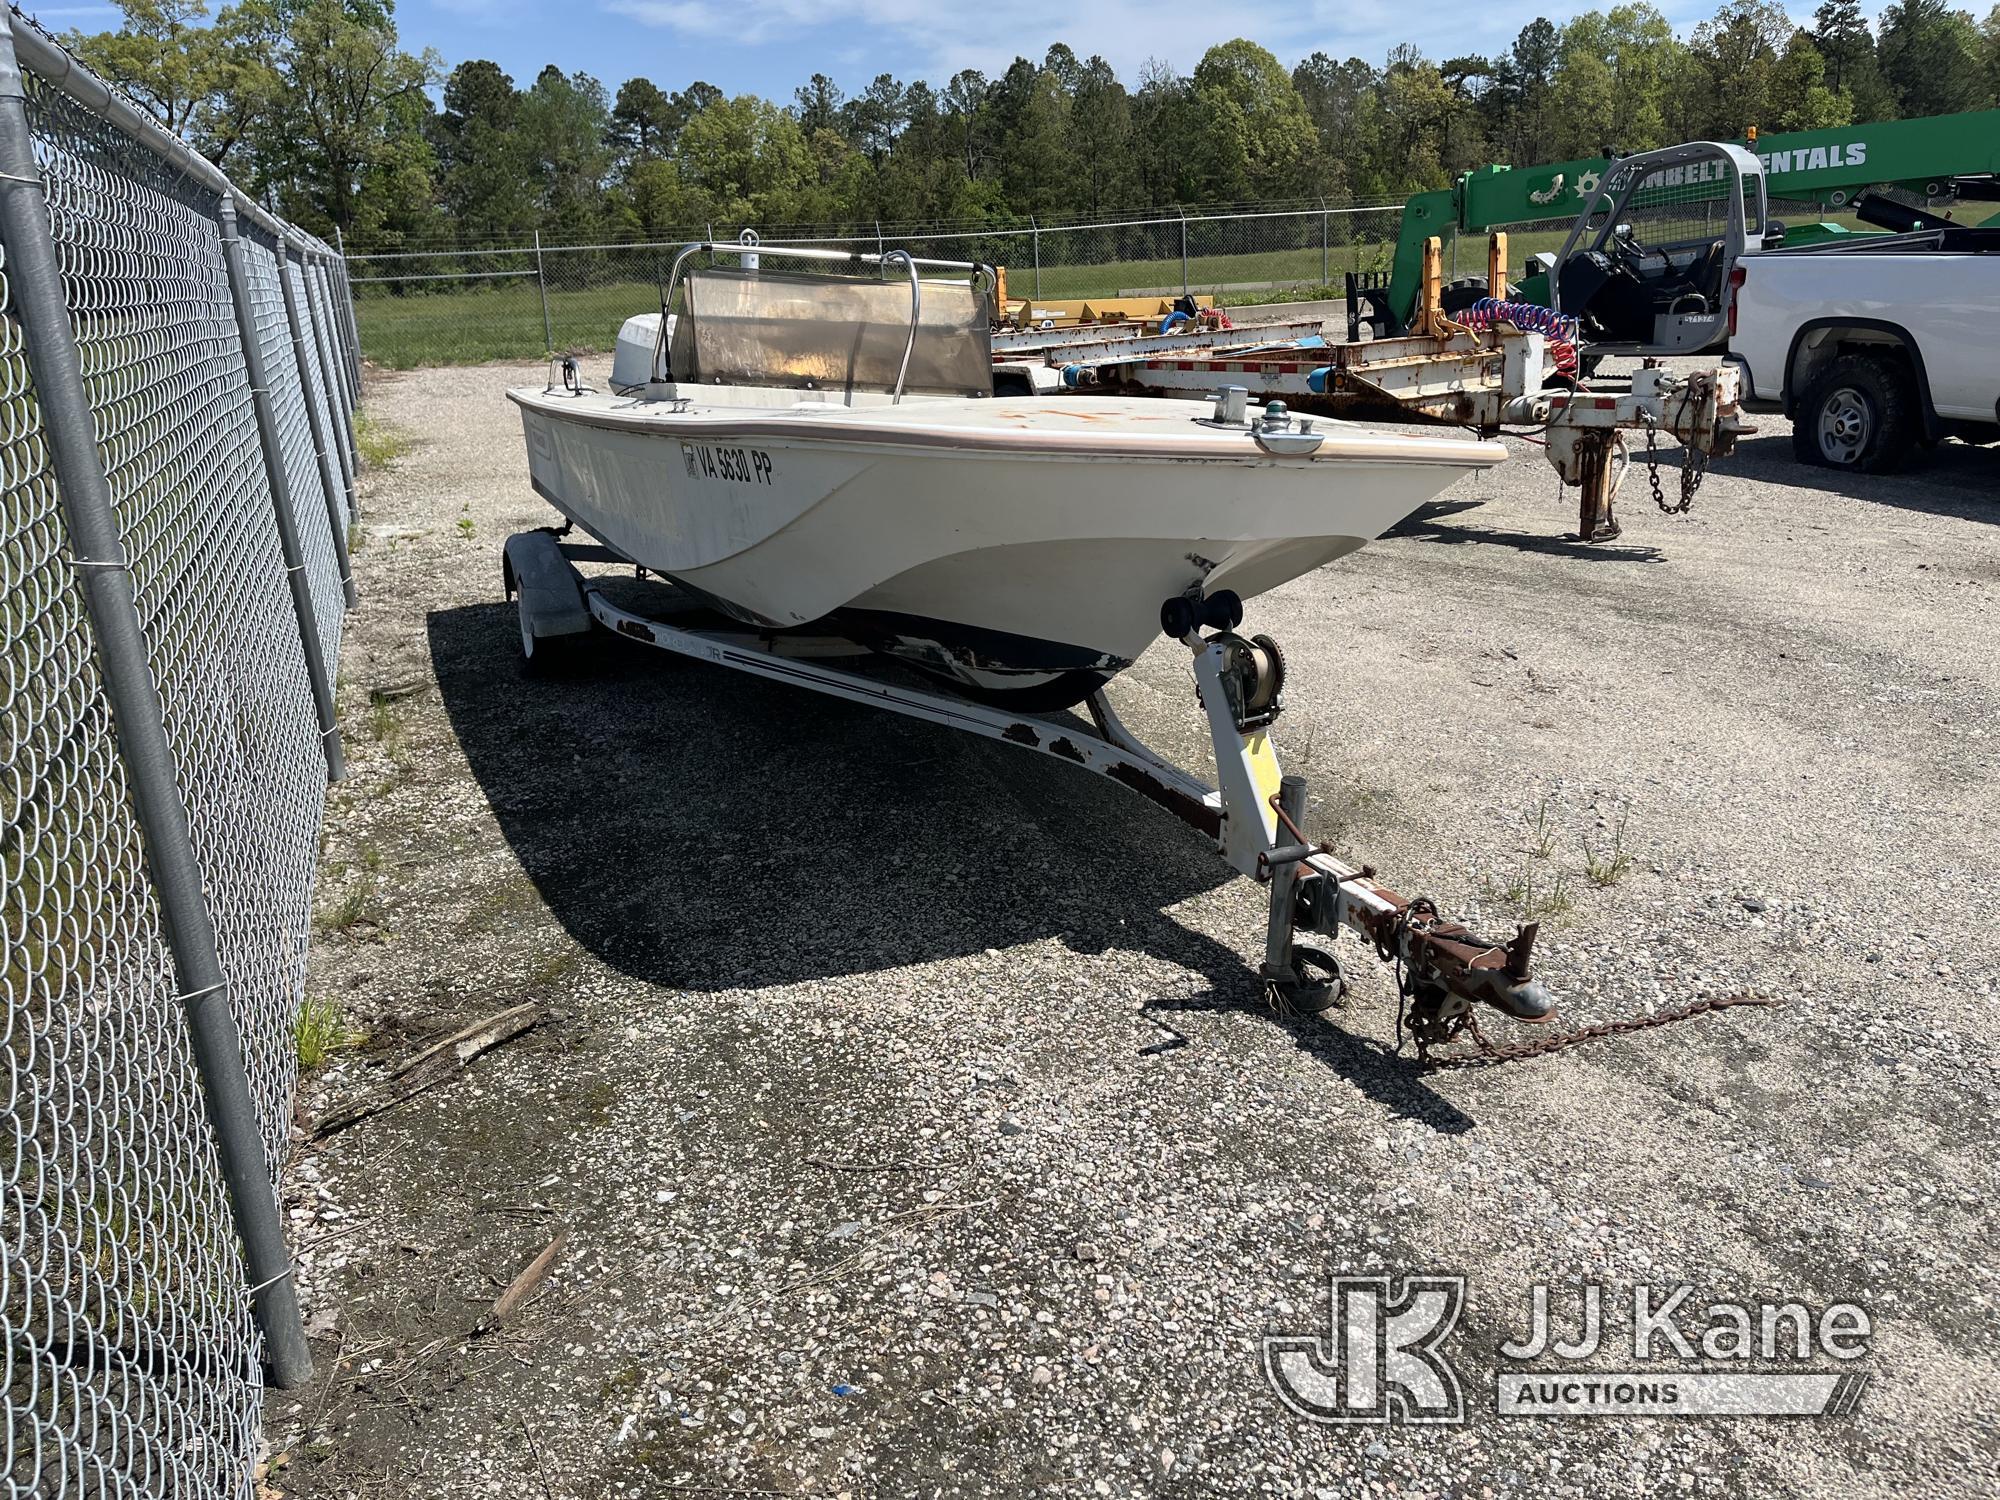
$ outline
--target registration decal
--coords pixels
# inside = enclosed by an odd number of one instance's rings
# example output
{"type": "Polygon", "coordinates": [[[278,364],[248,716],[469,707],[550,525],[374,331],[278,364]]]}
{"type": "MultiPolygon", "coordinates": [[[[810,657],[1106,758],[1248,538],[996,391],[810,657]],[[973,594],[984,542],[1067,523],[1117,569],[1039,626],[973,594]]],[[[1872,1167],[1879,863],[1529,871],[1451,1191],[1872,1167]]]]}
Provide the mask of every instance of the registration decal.
{"type": "Polygon", "coordinates": [[[722,447],[682,442],[681,447],[688,475],[694,478],[719,479],[739,483],[772,485],[773,463],[768,453],[758,449],[722,447]]]}

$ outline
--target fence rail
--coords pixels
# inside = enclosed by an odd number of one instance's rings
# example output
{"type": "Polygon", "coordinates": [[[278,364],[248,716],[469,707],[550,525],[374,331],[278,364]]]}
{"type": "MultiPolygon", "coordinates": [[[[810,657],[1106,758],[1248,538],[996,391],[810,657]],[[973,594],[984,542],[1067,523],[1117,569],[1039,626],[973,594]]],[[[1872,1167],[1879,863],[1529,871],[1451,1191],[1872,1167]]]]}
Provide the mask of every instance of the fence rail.
{"type": "Polygon", "coordinates": [[[0,1332],[7,1340],[5,1481],[11,1494],[251,1495],[265,1383],[297,1384],[310,1368],[278,1205],[297,1070],[296,1038],[321,811],[341,759],[329,692],[352,584],[345,561],[353,503],[353,407],[359,371],[345,266],[326,244],[271,216],[17,13],[0,10],[0,578],[0,1005],[4,1005],[6,1133],[0,1140],[0,1332]]]}
{"type": "MultiPolygon", "coordinates": [[[[1010,296],[1059,299],[1212,291],[1240,300],[1338,286],[1346,273],[1388,268],[1401,218],[1400,204],[1357,206],[1291,206],[1218,212],[1158,212],[1102,222],[994,227],[841,227],[818,231],[784,227],[758,231],[764,243],[821,245],[873,252],[899,248],[921,257],[981,261],[1006,268],[1010,296]]],[[[623,318],[657,307],[659,279],[676,251],[689,241],[739,234],[736,226],[691,225],[681,233],[642,240],[557,244],[541,240],[476,248],[408,249],[350,256],[361,349],[370,360],[396,367],[530,358],[548,351],[607,351],[623,318]]]]}

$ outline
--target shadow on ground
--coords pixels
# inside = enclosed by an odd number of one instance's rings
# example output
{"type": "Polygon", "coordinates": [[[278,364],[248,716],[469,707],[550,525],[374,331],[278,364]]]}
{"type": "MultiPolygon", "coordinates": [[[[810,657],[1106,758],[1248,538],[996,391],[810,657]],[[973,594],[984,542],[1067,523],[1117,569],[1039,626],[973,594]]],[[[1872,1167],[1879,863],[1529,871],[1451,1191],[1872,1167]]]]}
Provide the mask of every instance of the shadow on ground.
{"type": "MultiPolygon", "coordinates": [[[[1659,547],[1619,540],[1586,544],[1572,532],[1568,534],[1524,532],[1474,524],[1453,524],[1452,518],[1481,507],[1483,500],[1433,502],[1420,508],[1383,534],[1385,538],[1400,538],[1446,544],[1480,544],[1505,546],[1523,552],[1593,561],[1654,563],[1665,560],[1659,547]]],[[[1565,498],[1574,496],[1572,491],[1565,491],[1565,498]]]]}
{"type": "MultiPolygon", "coordinates": [[[[650,984],[701,991],[766,989],[1057,939],[1075,953],[1140,952],[1201,976],[1207,993],[1150,1000],[1149,1013],[1264,1007],[1253,959],[1177,922],[1165,909],[1235,879],[1204,838],[1121,788],[1043,756],[601,635],[561,677],[528,679],[521,671],[513,606],[492,603],[435,611],[427,619],[432,662],[454,732],[506,838],[544,903],[578,943],[618,971],[650,984]]],[[[1473,1123],[1423,1084],[1411,1060],[1321,1022],[1284,1022],[1296,1045],[1396,1111],[1453,1133],[1473,1123]]]]}
{"type": "Polygon", "coordinates": [[[1726,463],[1731,476],[1748,481],[1759,481],[1838,494],[1845,498],[1960,519],[2000,524],[2000,448],[1949,440],[1929,448],[1919,448],[1906,469],[1891,475],[1859,475],[1803,463],[1795,458],[1790,433],[1777,418],[1755,419],[1784,430],[1744,440],[1726,463]]]}

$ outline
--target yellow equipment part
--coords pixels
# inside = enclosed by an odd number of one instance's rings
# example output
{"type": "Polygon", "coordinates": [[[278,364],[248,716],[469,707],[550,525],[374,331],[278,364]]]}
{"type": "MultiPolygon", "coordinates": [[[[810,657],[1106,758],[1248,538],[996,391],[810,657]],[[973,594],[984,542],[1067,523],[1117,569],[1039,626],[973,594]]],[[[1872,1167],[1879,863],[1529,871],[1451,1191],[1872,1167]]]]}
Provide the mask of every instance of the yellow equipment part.
{"type": "MultiPolygon", "coordinates": [[[[1005,268],[1000,268],[1000,295],[995,297],[1004,321],[1018,328],[1026,328],[1048,323],[1058,326],[1160,319],[1172,311],[1175,299],[1167,297],[1064,299],[1012,298],[1005,296],[1005,268]]],[[[1214,296],[1196,293],[1194,300],[1197,307],[1206,309],[1215,307],[1214,296]]]]}

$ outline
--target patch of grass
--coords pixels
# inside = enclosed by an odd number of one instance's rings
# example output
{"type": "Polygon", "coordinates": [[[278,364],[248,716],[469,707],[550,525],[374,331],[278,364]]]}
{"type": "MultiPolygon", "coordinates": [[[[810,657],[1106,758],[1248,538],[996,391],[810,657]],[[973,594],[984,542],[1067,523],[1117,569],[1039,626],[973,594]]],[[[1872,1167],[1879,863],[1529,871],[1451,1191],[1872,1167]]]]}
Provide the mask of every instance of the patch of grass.
{"type": "Polygon", "coordinates": [[[315,927],[323,933],[351,934],[364,927],[380,930],[383,925],[383,916],[374,885],[369,882],[359,882],[353,886],[330,908],[319,913],[315,920],[315,927]]]}
{"type": "Polygon", "coordinates": [[[414,439],[409,433],[362,410],[356,413],[356,443],[364,463],[371,468],[388,466],[406,454],[414,446],[414,439]]]}
{"type": "Polygon", "coordinates": [[[371,841],[364,840],[360,846],[359,857],[361,866],[371,874],[379,874],[385,866],[386,861],[381,848],[371,841]]]}
{"type": "Polygon", "coordinates": [[[1612,830],[1609,845],[1602,850],[1594,850],[1587,836],[1583,841],[1586,877],[1595,885],[1602,888],[1614,886],[1621,882],[1632,868],[1633,859],[1623,846],[1630,809],[1628,805],[1622,809],[1612,830]]]}
{"type": "Polygon", "coordinates": [[[1509,876],[1505,883],[1497,885],[1489,877],[1484,884],[1487,897],[1507,908],[1516,920],[1523,922],[1555,921],[1567,916],[1574,910],[1574,897],[1567,873],[1558,870],[1546,883],[1538,879],[1536,868],[1532,861],[1524,860],[1518,871],[1509,876]]]}
{"type": "Polygon", "coordinates": [[[386,752],[393,767],[400,772],[407,771],[413,766],[407,743],[407,726],[393,698],[379,690],[371,690],[367,722],[369,734],[386,752]]]}
{"type": "MultiPolygon", "coordinates": [[[[362,344],[367,360],[394,369],[532,359],[547,352],[540,294],[533,277],[513,277],[498,281],[405,283],[409,295],[366,294],[356,303],[362,344]]],[[[1387,268],[1393,245],[1375,238],[1341,243],[1342,218],[1333,217],[1332,242],[1322,252],[1317,221],[1308,227],[1309,246],[1229,254],[1200,254],[1200,228],[1185,273],[1195,292],[1236,287],[1217,294],[1229,306],[1344,293],[1344,272],[1387,268]]],[[[1050,232],[1042,236],[1043,265],[1038,278],[1025,235],[1005,252],[1010,298],[1037,297],[1045,301],[1115,296],[1129,290],[1181,288],[1183,277],[1177,228],[1163,230],[1161,243],[1175,246],[1171,255],[1077,264],[1055,263],[1089,250],[1072,239],[1089,231],[1050,232]]],[[[548,302],[557,351],[608,353],[625,318],[658,309],[659,287],[650,268],[646,276],[578,290],[549,289],[548,302]]],[[[452,270],[457,262],[441,256],[434,270],[452,270]]]]}
{"type": "Polygon", "coordinates": [[[1545,793],[1530,817],[1524,818],[1529,830],[1530,838],[1528,849],[1535,858],[1548,859],[1553,854],[1557,837],[1557,829],[1548,797],[1545,793]]]}
{"type": "Polygon", "coordinates": [[[338,1002],[329,996],[307,996],[301,1006],[295,1024],[295,1041],[300,1069],[309,1073],[321,1067],[335,1051],[358,1045],[364,1037],[348,1025],[338,1002]]]}
{"type": "Polygon", "coordinates": [[[456,527],[462,539],[468,541],[473,539],[475,532],[475,523],[469,512],[469,503],[462,508],[462,513],[456,522],[456,527]]]}

